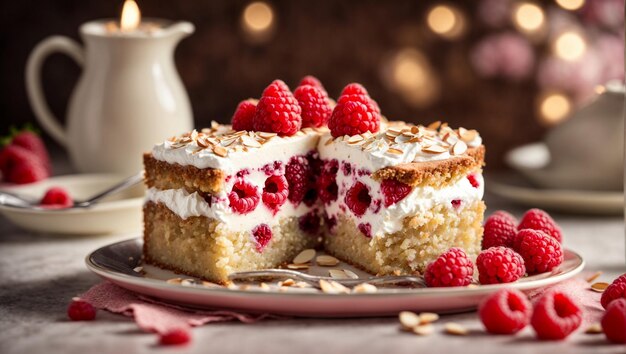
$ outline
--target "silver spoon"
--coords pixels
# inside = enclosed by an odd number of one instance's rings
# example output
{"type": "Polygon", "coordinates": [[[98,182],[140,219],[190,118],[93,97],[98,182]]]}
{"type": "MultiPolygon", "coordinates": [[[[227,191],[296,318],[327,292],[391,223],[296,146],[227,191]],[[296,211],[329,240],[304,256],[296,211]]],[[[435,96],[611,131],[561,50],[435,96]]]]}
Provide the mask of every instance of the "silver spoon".
{"type": "Polygon", "coordinates": [[[365,283],[381,285],[387,284],[410,283],[422,287],[426,286],[422,277],[416,276],[382,276],[378,277],[374,276],[370,277],[354,279],[340,278],[336,278],[321,276],[315,276],[292,270],[282,269],[266,269],[268,270],[249,271],[233,273],[229,275],[229,280],[238,280],[258,278],[293,278],[307,283],[317,288],[320,288],[319,280],[334,281],[343,285],[350,287],[365,283]]]}
{"type": "Polygon", "coordinates": [[[140,183],[143,179],[143,171],[127,178],[111,187],[83,201],[75,201],[73,206],[65,208],[58,208],[52,209],[41,207],[39,205],[39,201],[12,193],[3,191],[0,191],[0,205],[5,206],[25,209],[42,210],[50,210],[54,211],[70,209],[76,209],[89,208],[104,198],[108,196],[126,189],[140,183]]]}

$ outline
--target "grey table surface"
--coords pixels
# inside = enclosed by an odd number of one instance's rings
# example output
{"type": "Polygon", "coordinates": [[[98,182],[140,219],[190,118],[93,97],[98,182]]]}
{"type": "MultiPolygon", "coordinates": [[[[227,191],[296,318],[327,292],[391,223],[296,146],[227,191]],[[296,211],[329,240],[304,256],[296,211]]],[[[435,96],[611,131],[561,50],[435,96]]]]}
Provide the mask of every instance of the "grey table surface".
{"type": "MultiPolygon", "coordinates": [[[[516,336],[493,336],[485,334],[476,313],[445,315],[436,325],[435,333],[424,338],[401,332],[396,318],[339,319],[297,319],[264,321],[251,324],[244,324],[235,322],[210,324],[193,329],[191,343],[184,347],[170,348],[156,347],[156,335],[142,333],[130,318],[100,311],[97,320],[92,322],[72,322],[65,317],[66,306],[72,297],[84,291],[101,280],[85,268],[84,258],[90,251],[113,242],[139,236],[139,232],[132,234],[92,237],[64,237],[32,233],[18,229],[0,216],[0,353],[144,353],[148,352],[207,353],[319,353],[415,353],[421,351],[432,353],[626,353],[626,346],[609,345],[602,335],[575,334],[563,342],[537,342],[528,327],[516,336]],[[450,321],[461,323],[471,330],[471,335],[464,337],[452,337],[441,332],[442,324],[450,321]]],[[[626,271],[624,225],[621,217],[589,217],[556,214],[555,217],[564,230],[565,246],[578,251],[587,262],[586,271],[604,271],[601,279],[608,281],[626,271]]],[[[487,202],[491,210],[506,209],[519,216],[523,210],[487,194],[487,202]]]]}

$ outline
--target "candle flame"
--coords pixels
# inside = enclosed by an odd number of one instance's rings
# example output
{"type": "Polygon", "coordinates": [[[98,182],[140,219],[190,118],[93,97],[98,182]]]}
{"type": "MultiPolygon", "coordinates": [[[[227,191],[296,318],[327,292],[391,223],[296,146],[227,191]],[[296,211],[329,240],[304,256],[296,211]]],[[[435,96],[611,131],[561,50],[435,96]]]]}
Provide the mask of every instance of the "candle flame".
{"type": "Polygon", "coordinates": [[[135,30],[139,26],[141,19],[141,14],[137,4],[134,0],[125,0],[122,11],[121,16],[120,27],[122,31],[130,31],[135,30]]]}

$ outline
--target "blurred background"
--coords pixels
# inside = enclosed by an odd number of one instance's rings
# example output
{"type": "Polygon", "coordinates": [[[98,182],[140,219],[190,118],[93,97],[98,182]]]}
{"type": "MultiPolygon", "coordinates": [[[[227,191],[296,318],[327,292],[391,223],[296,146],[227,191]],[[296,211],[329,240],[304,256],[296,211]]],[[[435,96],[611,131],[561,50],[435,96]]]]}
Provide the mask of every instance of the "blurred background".
{"type": "MultiPolygon", "coordinates": [[[[561,124],[575,111],[596,95],[599,85],[613,79],[624,80],[624,0],[560,0],[538,1],[496,0],[464,1],[397,1],[329,0],[307,1],[270,0],[262,1],[189,1],[142,0],[138,3],[144,16],[190,21],[196,25],[196,33],[181,43],[176,51],[176,64],[189,94],[197,127],[207,126],[211,120],[228,122],[238,102],[249,97],[258,97],[265,86],[275,78],[281,78],[293,88],[303,75],[312,74],[320,78],[331,96],[336,96],[345,84],[355,81],[364,84],[389,119],[426,123],[435,120],[449,121],[451,125],[479,129],[488,147],[488,163],[491,170],[503,168],[503,154],[513,147],[541,139],[550,127],[561,124]]],[[[57,0],[53,1],[22,0],[0,3],[0,110],[2,135],[12,126],[35,121],[24,87],[25,64],[29,53],[38,42],[53,33],[78,39],[78,26],[93,19],[120,16],[122,1],[57,0]]],[[[67,102],[81,70],[68,58],[57,54],[45,63],[42,80],[52,110],[60,117],[65,117],[67,102]]]]}

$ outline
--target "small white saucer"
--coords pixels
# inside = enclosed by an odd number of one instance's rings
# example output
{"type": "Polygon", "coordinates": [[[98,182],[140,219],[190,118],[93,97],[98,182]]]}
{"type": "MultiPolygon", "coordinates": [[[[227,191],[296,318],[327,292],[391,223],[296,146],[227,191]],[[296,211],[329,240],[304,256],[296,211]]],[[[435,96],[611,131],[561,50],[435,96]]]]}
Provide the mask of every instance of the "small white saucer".
{"type": "MultiPolygon", "coordinates": [[[[142,226],[142,210],[144,190],[140,184],[127,190],[111,196],[105,199],[93,207],[84,209],[50,210],[38,210],[22,209],[0,205],[0,212],[8,219],[17,225],[27,230],[38,232],[63,235],[96,234],[105,234],[140,230],[142,226]]],[[[47,189],[54,186],[64,187],[73,198],[78,200],[85,199],[119,182],[127,176],[103,174],[78,174],[54,177],[35,183],[24,185],[14,185],[4,184],[0,185],[0,190],[6,191],[36,199],[41,198],[47,189]]]]}

